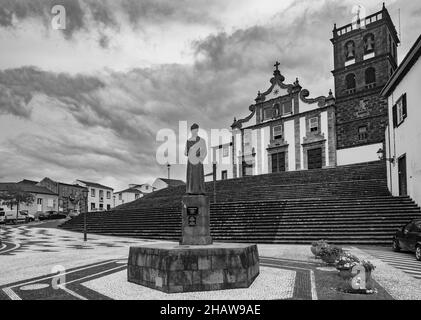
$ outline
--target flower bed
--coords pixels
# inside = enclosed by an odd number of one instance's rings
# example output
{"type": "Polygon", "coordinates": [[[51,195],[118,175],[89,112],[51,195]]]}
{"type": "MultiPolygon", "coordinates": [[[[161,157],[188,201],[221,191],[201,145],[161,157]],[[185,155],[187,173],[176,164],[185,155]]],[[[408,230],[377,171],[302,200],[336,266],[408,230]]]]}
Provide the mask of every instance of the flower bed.
{"type": "Polygon", "coordinates": [[[321,259],[326,263],[329,265],[334,265],[343,253],[343,249],[335,246],[328,246],[326,247],[321,248],[320,255],[321,259]]]}
{"type": "Polygon", "coordinates": [[[338,247],[329,245],[322,240],[312,243],[312,248],[317,246],[317,244],[324,244],[320,248],[319,255],[322,260],[329,265],[334,265],[338,271],[338,275],[342,279],[341,284],[337,290],[348,293],[370,294],[376,292],[373,286],[373,282],[371,276],[376,267],[369,261],[365,260],[361,260],[356,256],[338,247]]]}
{"type": "Polygon", "coordinates": [[[339,258],[335,264],[335,265],[339,272],[339,276],[343,279],[343,285],[341,289],[342,291],[350,293],[369,294],[375,292],[371,275],[375,267],[370,261],[362,260],[348,252],[344,252],[339,258]]]}

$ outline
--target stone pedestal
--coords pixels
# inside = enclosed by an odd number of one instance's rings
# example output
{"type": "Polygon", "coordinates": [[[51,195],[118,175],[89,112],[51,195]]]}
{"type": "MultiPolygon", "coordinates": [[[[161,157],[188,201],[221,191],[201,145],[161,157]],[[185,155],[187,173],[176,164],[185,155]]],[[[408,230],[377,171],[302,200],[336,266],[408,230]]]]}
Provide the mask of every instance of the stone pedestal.
{"type": "Polygon", "coordinates": [[[212,238],[210,235],[210,211],[209,198],[204,195],[187,195],[182,197],[182,237],[180,241],[180,245],[207,245],[212,244],[212,238]]]}
{"type": "Polygon", "coordinates": [[[128,281],[168,293],[217,290],[249,287],[259,274],[259,257],[256,245],[238,244],[219,244],[187,246],[170,243],[168,244],[154,244],[146,246],[131,247],[128,262],[128,281]]]}
{"type": "Polygon", "coordinates": [[[182,198],[182,236],[180,243],[154,244],[146,246],[130,247],[128,266],[128,281],[168,293],[174,293],[194,291],[203,291],[242,288],[248,288],[259,274],[259,257],[256,245],[238,244],[226,244],[222,243],[212,244],[212,238],[210,234],[210,212],[209,198],[204,195],[187,195],[182,198]]]}

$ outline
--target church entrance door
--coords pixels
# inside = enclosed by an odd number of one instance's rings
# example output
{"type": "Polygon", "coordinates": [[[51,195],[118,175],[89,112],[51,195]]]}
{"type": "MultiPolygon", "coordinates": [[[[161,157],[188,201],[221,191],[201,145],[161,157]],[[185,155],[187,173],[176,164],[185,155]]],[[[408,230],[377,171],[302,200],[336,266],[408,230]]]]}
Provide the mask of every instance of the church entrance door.
{"type": "Polygon", "coordinates": [[[308,169],[315,169],[322,168],[322,148],[314,148],[316,149],[311,149],[307,151],[308,167],[308,169]]]}
{"type": "Polygon", "coordinates": [[[280,152],[271,155],[272,159],[272,173],[281,172],[282,172],[286,171],[285,160],[285,152],[280,152]]]}

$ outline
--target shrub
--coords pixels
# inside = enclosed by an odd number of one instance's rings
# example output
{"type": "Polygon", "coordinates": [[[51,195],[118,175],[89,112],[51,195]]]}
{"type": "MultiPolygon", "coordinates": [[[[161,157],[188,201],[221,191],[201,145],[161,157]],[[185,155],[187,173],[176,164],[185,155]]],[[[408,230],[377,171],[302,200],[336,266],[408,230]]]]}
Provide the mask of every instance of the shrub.
{"type": "Polygon", "coordinates": [[[327,241],[325,240],[316,240],[318,241],[313,241],[312,244],[312,246],[317,247],[325,247],[329,245],[327,241]]]}
{"type": "Polygon", "coordinates": [[[334,264],[336,260],[337,261],[343,252],[342,248],[341,248],[334,246],[329,246],[325,247],[322,247],[321,249],[320,256],[324,262],[332,264],[333,262],[334,264]]]}

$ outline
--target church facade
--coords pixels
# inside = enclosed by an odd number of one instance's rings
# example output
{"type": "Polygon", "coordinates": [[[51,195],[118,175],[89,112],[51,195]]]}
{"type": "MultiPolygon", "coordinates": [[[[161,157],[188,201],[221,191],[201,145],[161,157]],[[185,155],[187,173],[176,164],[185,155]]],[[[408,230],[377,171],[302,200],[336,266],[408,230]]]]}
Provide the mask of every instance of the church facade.
{"type": "Polygon", "coordinates": [[[275,63],[275,70],[268,89],[264,93],[259,92],[254,104],[249,107],[250,114],[244,119],[234,119],[232,126],[232,140],[228,143],[213,147],[212,160],[217,163],[216,180],[278,172],[322,168],[378,160],[377,151],[383,147],[385,129],[388,122],[387,101],[379,94],[397,67],[397,46],[399,42],[396,30],[384,4],[382,10],[345,26],[333,29],[334,69],[335,97],[330,90],[328,95],[312,98],[308,90],[301,87],[298,79],[292,83],[285,83],[285,79],[279,70],[279,63],[275,63]]]}
{"type": "Polygon", "coordinates": [[[331,91],[327,96],[311,98],[308,90],[301,87],[297,78],[293,83],[285,83],[285,79],[278,68],[280,63],[276,62],[273,76],[270,80],[270,87],[263,93],[259,92],[254,104],[249,107],[250,114],[245,118],[239,120],[235,119],[231,127],[232,131],[232,138],[230,142],[213,149],[213,156],[218,164],[216,178],[223,179],[278,172],[310,169],[336,166],[336,152],[335,99],[331,91]]]}
{"type": "Polygon", "coordinates": [[[278,69],[277,63],[269,89],[262,93],[259,92],[254,104],[249,107],[250,113],[246,118],[234,121],[232,125],[232,176],[237,177],[277,172],[327,167],[336,165],[335,108],[335,100],[331,92],[328,97],[309,98],[309,91],[302,88],[297,80],[290,84],[284,83],[285,79],[278,69]]]}

